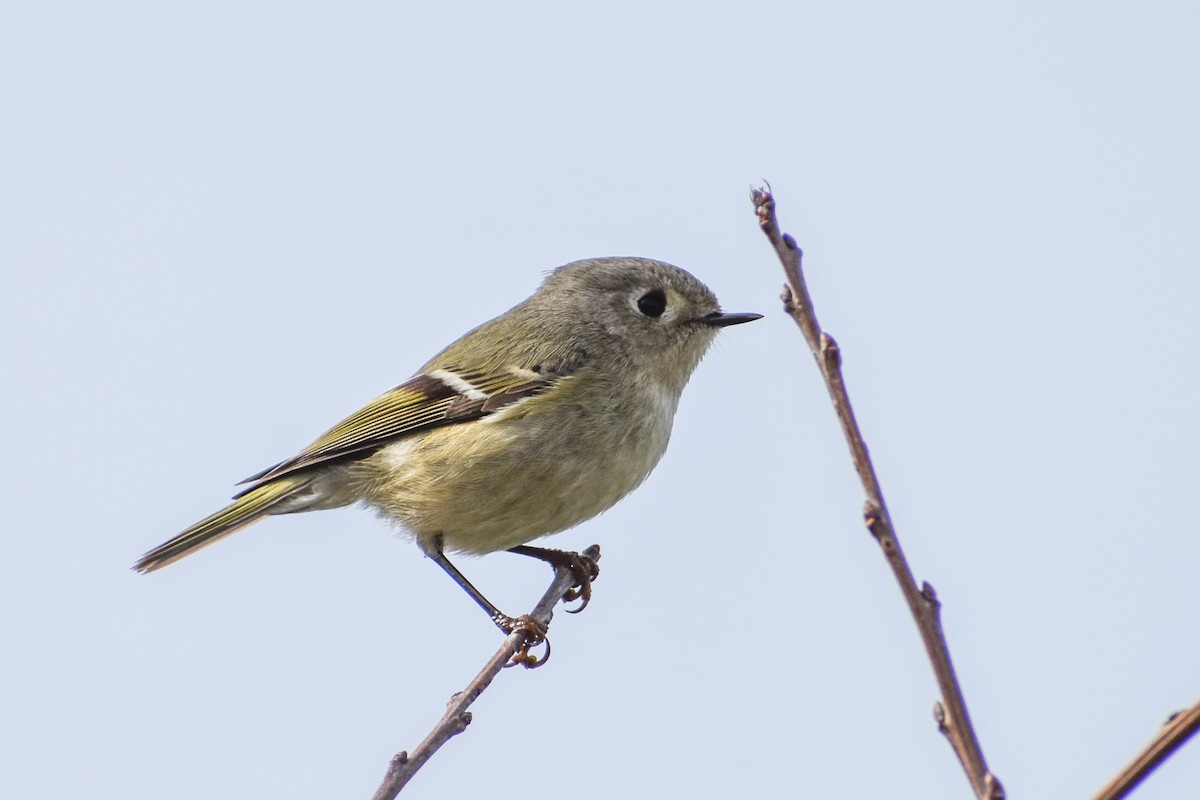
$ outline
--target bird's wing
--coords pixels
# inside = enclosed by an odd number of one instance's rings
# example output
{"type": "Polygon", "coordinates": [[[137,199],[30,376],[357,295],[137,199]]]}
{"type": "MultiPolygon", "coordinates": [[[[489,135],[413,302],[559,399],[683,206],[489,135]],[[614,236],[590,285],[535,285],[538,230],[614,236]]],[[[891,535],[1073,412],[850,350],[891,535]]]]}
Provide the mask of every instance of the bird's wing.
{"type": "Polygon", "coordinates": [[[524,399],[544,394],[569,377],[562,372],[544,372],[515,367],[492,374],[446,369],[434,369],[418,375],[377,398],[329,430],[296,456],[241,481],[252,485],[241,494],[273,479],[353,454],[376,449],[399,438],[443,426],[480,419],[524,399]]]}

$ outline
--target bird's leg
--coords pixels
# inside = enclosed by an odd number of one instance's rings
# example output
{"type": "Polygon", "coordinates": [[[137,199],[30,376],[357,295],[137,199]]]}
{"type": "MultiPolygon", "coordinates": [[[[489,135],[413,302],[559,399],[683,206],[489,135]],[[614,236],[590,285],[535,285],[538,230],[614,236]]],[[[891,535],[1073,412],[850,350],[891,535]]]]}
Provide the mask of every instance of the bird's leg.
{"type": "Polygon", "coordinates": [[[514,659],[514,663],[522,663],[530,667],[539,665],[545,662],[546,658],[539,660],[528,652],[531,647],[544,643],[549,647],[546,637],[547,627],[528,614],[515,618],[503,613],[482,594],[445,556],[443,548],[443,535],[437,534],[428,540],[423,537],[418,537],[418,544],[423,553],[444,571],[480,606],[499,629],[506,634],[510,634],[519,629],[523,629],[526,635],[526,642],[514,659]]]}
{"type": "Polygon", "coordinates": [[[598,577],[599,569],[597,561],[586,555],[568,551],[523,545],[508,549],[509,552],[542,560],[554,567],[568,567],[577,581],[564,595],[563,601],[568,602],[578,599],[582,602],[574,609],[567,609],[568,613],[578,613],[588,606],[592,595],[591,584],[598,577]]]}

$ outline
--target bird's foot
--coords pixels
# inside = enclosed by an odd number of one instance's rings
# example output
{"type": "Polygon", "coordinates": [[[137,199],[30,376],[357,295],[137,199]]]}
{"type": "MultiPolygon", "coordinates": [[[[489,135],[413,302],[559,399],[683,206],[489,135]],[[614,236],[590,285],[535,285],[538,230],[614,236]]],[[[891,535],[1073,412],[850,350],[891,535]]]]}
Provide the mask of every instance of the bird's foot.
{"type": "Polygon", "coordinates": [[[568,603],[577,599],[581,601],[576,608],[565,610],[569,613],[578,613],[584,610],[590,602],[592,594],[592,583],[598,578],[599,572],[598,562],[589,556],[579,553],[563,551],[555,551],[561,553],[564,559],[564,565],[570,568],[577,583],[565,592],[563,596],[563,602],[568,603]]]}
{"type": "Polygon", "coordinates": [[[598,578],[599,566],[596,559],[585,553],[579,553],[555,549],[526,546],[511,548],[511,552],[539,559],[556,568],[564,567],[570,570],[576,582],[563,594],[562,601],[567,603],[579,600],[579,605],[575,608],[566,610],[570,613],[579,613],[589,604],[592,594],[592,582],[598,578]]]}
{"type": "Polygon", "coordinates": [[[517,618],[501,615],[494,617],[494,623],[507,635],[520,631],[524,634],[524,639],[506,667],[521,665],[530,670],[543,665],[548,661],[551,650],[547,637],[548,627],[528,614],[517,618]],[[540,657],[531,651],[543,644],[546,652],[540,657]]]}

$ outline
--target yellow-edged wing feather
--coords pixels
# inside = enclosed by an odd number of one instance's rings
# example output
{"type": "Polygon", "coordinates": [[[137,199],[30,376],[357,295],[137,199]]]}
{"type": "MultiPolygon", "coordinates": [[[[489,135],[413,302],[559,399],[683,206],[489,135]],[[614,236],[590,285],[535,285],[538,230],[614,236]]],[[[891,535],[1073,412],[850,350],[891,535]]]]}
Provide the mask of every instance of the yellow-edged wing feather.
{"type": "Polygon", "coordinates": [[[242,481],[252,485],[243,494],[262,484],[309,468],[319,464],[376,449],[399,438],[434,428],[479,419],[522,399],[543,394],[564,376],[557,374],[542,374],[517,368],[493,375],[467,373],[450,370],[436,370],[442,374],[453,374],[455,382],[425,374],[418,375],[377,398],[329,430],[296,456],[242,481]]]}
{"type": "Polygon", "coordinates": [[[142,556],[133,569],[147,573],[173,562],[272,513],[291,509],[286,502],[303,494],[316,477],[311,468],[339,459],[369,452],[399,438],[441,426],[479,419],[521,400],[546,393],[565,377],[563,373],[513,367],[496,374],[472,373],[442,368],[417,376],[382,395],[325,433],[298,455],[247,479],[248,487],[235,496],[232,503],[142,556]]]}
{"type": "Polygon", "coordinates": [[[202,520],[175,537],[143,555],[133,567],[140,572],[149,572],[163,567],[256,521],[271,512],[272,508],[290,497],[311,482],[313,477],[301,474],[287,477],[257,486],[241,494],[231,503],[219,511],[202,520]]]}

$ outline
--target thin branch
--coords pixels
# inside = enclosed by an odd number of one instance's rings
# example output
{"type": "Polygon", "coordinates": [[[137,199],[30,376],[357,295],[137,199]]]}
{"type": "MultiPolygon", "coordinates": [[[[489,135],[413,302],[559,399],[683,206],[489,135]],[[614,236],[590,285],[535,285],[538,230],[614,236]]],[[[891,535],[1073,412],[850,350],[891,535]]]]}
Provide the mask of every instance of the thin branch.
{"type": "Polygon", "coordinates": [[[954,671],[940,620],[940,606],[933,587],[926,583],[919,589],[901,549],[866,445],[857,423],[841,372],[841,355],[836,341],[820,329],[802,271],[802,252],[791,235],[782,233],[775,214],[775,202],[768,188],[752,190],[752,198],[761,228],[771,243],[783,266],[787,280],[782,294],[785,310],[799,326],[824,378],[867,498],[864,511],[866,525],[879,544],[898,582],[919,630],[938,682],[943,701],[934,706],[939,728],[954,749],[977,797],[987,800],[1002,800],[1004,792],[998,780],[990,773],[969,717],[961,689],[954,671]]]}
{"type": "MultiPolygon", "coordinates": [[[[528,654],[528,648],[537,642],[521,627],[508,636],[474,679],[461,691],[452,696],[445,713],[428,735],[412,752],[401,751],[392,758],[383,780],[371,800],[394,800],[404,786],[444,743],[470,725],[472,714],[466,710],[482,693],[503,668],[517,657],[518,662],[530,667],[541,663],[528,654]]],[[[553,617],[553,609],[578,580],[568,566],[556,566],[553,581],[530,615],[536,622],[548,627],[553,617]]],[[[597,561],[600,557],[599,546],[593,545],[583,551],[582,555],[597,561]]]]}
{"type": "Polygon", "coordinates": [[[1095,796],[1095,800],[1118,800],[1125,797],[1147,776],[1200,729],[1200,701],[1189,710],[1177,713],[1170,718],[1156,737],[1116,776],[1095,796]]]}

